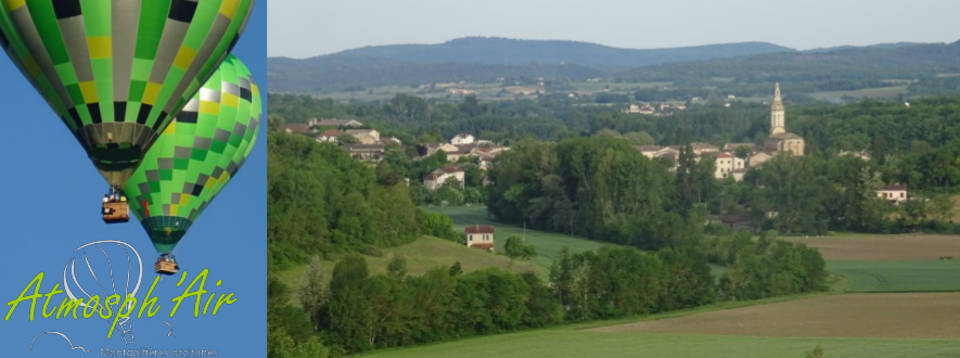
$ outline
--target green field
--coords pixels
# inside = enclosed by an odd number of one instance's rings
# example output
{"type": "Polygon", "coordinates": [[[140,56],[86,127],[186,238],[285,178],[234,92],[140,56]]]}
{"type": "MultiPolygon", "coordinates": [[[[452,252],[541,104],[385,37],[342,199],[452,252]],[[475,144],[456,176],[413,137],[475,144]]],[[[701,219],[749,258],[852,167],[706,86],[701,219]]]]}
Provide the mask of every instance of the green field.
{"type": "Polygon", "coordinates": [[[384,350],[364,355],[362,357],[391,358],[418,358],[499,357],[503,358],[576,357],[710,357],[714,358],[775,357],[802,357],[818,345],[824,349],[826,357],[940,357],[960,355],[960,341],[948,340],[904,339],[820,338],[796,337],[753,337],[710,335],[678,335],[674,334],[589,332],[570,328],[560,328],[482,337],[414,347],[384,350]]]}
{"type": "MultiPolygon", "coordinates": [[[[546,269],[533,263],[518,260],[514,260],[502,255],[497,255],[481,250],[467,248],[457,243],[433,237],[425,236],[409,244],[391,248],[382,249],[382,256],[364,256],[367,262],[371,274],[386,273],[388,263],[396,257],[405,257],[408,273],[412,275],[421,275],[428,270],[439,266],[448,267],[459,261],[464,272],[470,272],[484,268],[495,267],[515,272],[535,272],[542,276],[546,274],[546,269]]],[[[290,288],[297,290],[302,284],[302,277],[308,265],[299,265],[278,273],[279,279],[290,288]]],[[[335,258],[331,260],[324,260],[321,264],[322,270],[325,280],[329,280],[336,262],[335,258]]]]}
{"type": "Polygon", "coordinates": [[[834,101],[841,100],[845,97],[877,99],[891,99],[907,93],[907,85],[898,85],[900,86],[895,86],[872,88],[868,88],[846,91],[827,91],[815,92],[810,95],[816,99],[821,100],[834,101]]]}
{"type": "Polygon", "coordinates": [[[838,260],[826,262],[828,271],[845,276],[849,281],[846,292],[919,292],[960,291],[960,260],[890,261],[868,261],[838,260]]]}
{"type": "Polygon", "coordinates": [[[538,231],[527,229],[525,233],[523,228],[497,222],[488,216],[486,206],[472,206],[470,207],[450,207],[446,208],[434,207],[423,207],[430,212],[437,212],[449,215],[454,222],[454,226],[459,232],[463,232],[465,226],[474,225],[490,225],[495,226],[495,248],[496,252],[502,252],[507,237],[514,236],[524,238],[526,242],[535,246],[538,256],[530,261],[548,269],[555,258],[559,256],[561,250],[565,245],[572,253],[594,250],[606,246],[616,246],[612,244],[587,239],[582,237],[538,231]]]}

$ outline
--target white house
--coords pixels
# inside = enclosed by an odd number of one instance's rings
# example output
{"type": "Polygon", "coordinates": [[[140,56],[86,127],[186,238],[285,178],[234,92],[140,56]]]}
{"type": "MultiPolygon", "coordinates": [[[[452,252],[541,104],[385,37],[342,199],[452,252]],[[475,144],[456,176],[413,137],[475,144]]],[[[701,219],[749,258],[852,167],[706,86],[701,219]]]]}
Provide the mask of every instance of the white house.
{"type": "Polygon", "coordinates": [[[483,226],[475,225],[465,227],[466,237],[465,243],[467,247],[479,248],[491,251],[494,251],[494,234],[495,228],[492,226],[483,226]]]}
{"type": "Polygon", "coordinates": [[[742,170],[746,168],[746,163],[744,159],[736,157],[730,153],[724,152],[717,154],[715,164],[715,178],[722,179],[733,176],[738,180],[742,180],[742,170]],[[741,171],[741,175],[734,175],[737,171],[741,171]]]}
{"type": "Polygon", "coordinates": [[[450,144],[456,145],[471,144],[475,142],[475,137],[470,134],[462,133],[455,136],[450,140],[450,144]]]}
{"type": "Polygon", "coordinates": [[[908,195],[907,186],[902,184],[897,184],[893,185],[889,185],[881,188],[876,191],[877,196],[885,200],[894,205],[898,205],[908,200],[908,195]]]}

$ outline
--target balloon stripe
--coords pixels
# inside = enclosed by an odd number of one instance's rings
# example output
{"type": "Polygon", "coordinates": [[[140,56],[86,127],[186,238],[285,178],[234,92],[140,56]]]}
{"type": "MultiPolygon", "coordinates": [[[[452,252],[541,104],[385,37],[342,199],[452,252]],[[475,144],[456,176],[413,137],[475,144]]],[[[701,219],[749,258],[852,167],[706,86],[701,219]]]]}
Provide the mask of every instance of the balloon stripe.
{"type": "MultiPolygon", "coordinates": [[[[126,103],[129,97],[133,63],[138,35],[137,16],[140,11],[140,2],[134,1],[111,2],[111,10],[113,74],[113,102],[118,103],[126,103]]],[[[125,121],[136,118],[129,115],[120,117],[120,113],[116,113],[116,121],[125,121]]]]}
{"type": "MultiPolygon", "coordinates": [[[[3,9],[0,13],[0,45],[78,140],[109,183],[121,186],[140,162],[143,155],[180,109],[195,93],[227,55],[225,47],[210,45],[235,43],[243,26],[238,16],[225,23],[218,9],[231,6],[220,0],[73,0],[3,0],[3,9]]],[[[236,13],[248,18],[253,6],[241,1],[236,13]]]]}

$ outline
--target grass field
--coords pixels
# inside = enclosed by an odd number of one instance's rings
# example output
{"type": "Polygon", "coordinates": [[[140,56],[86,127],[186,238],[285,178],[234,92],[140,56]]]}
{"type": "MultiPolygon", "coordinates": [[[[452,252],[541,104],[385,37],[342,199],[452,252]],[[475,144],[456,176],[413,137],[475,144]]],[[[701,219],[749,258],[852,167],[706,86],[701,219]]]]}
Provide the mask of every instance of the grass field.
{"type": "Polygon", "coordinates": [[[597,249],[606,246],[614,246],[616,245],[590,240],[582,237],[532,230],[527,228],[525,235],[523,228],[497,222],[489,217],[485,206],[473,206],[469,207],[451,207],[447,208],[433,207],[424,207],[426,211],[443,213],[451,217],[457,230],[462,233],[465,226],[474,225],[495,225],[495,250],[503,253],[503,247],[508,236],[515,236],[524,238],[526,242],[535,246],[538,256],[531,261],[543,267],[548,268],[564,246],[568,247],[571,252],[580,252],[597,249]]]}
{"type": "Polygon", "coordinates": [[[960,293],[934,294],[822,294],[765,300],[754,303],[721,303],[711,307],[638,319],[601,322],[483,337],[419,346],[377,351],[361,356],[379,358],[449,358],[486,356],[528,358],[551,357],[739,357],[801,357],[819,345],[824,349],[826,357],[931,357],[960,356],[960,326],[955,324],[951,313],[960,308],[960,293]],[[890,338],[899,335],[915,338],[890,338]],[[946,338],[920,338],[916,337],[950,337],[946,338]],[[911,308],[907,310],[894,309],[900,307],[911,308]],[[872,315],[880,309],[882,314],[872,315]]]}
{"type": "Polygon", "coordinates": [[[889,261],[836,260],[827,262],[828,271],[846,276],[849,281],[846,292],[927,292],[960,291],[960,260],[889,261]]]}
{"type": "Polygon", "coordinates": [[[819,100],[833,101],[837,101],[841,100],[845,97],[879,99],[887,99],[894,98],[907,92],[907,86],[903,85],[895,86],[872,88],[866,88],[857,90],[843,91],[824,91],[811,93],[811,96],[819,100]]]}
{"type": "Polygon", "coordinates": [[[785,238],[789,241],[803,243],[811,247],[817,248],[827,261],[827,270],[847,278],[846,292],[929,292],[960,291],[960,236],[949,235],[904,234],[883,234],[836,233],[823,237],[799,238],[785,238]],[[951,257],[956,259],[940,260],[941,257],[951,257]]]}
{"type": "MultiPolygon", "coordinates": [[[[546,275],[546,269],[533,263],[510,259],[502,255],[497,255],[481,250],[467,248],[457,243],[433,237],[426,236],[406,245],[382,249],[383,256],[364,256],[367,262],[370,274],[378,274],[387,272],[387,266],[394,257],[402,257],[406,258],[408,273],[414,275],[420,275],[431,269],[439,266],[448,267],[459,261],[464,272],[470,272],[484,268],[495,267],[515,272],[535,272],[542,276],[546,275]]],[[[295,290],[301,286],[304,273],[309,265],[299,265],[278,273],[279,279],[289,287],[295,290]]],[[[325,280],[329,280],[336,262],[335,260],[324,260],[321,265],[325,280]]]]}
{"type": "Polygon", "coordinates": [[[872,234],[844,233],[821,237],[801,238],[786,238],[787,241],[802,243],[818,249],[826,260],[937,260],[945,255],[960,259],[960,236],[952,235],[904,234],[872,234]]]}
{"type": "Polygon", "coordinates": [[[778,337],[758,337],[616,332],[593,332],[570,329],[548,329],[518,333],[482,337],[422,346],[378,351],[361,357],[380,358],[462,358],[484,357],[521,358],[590,357],[602,358],[653,357],[699,358],[804,357],[804,353],[813,350],[818,344],[824,349],[826,357],[944,357],[960,355],[960,341],[950,340],[778,337]]]}

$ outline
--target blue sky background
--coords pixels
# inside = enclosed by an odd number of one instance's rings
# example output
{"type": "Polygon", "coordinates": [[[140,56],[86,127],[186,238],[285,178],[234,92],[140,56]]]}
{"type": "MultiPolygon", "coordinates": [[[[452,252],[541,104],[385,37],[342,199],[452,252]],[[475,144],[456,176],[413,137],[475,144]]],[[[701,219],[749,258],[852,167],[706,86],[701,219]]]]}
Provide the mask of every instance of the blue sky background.
{"type": "MultiPolygon", "coordinates": [[[[183,292],[175,286],[178,276],[161,280],[156,293],[161,310],[153,319],[134,320],[135,345],[126,346],[117,333],[110,341],[105,337],[111,322],[98,319],[65,320],[43,319],[38,315],[33,322],[28,321],[29,304],[19,306],[9,321],[1,321],[10,309],[6,303],[16,298],[38,272],[47,273],[41,292],[46,292],[62,279],[62,270],[76,248],[90,241],[117,240],[128,242],[138,250],[144,261],[143,286],[138,296],[142,298],[154,277],[152,266],[157,254],[135,216],[128,224],[105,225],[99,218],[99,201],[108,186],[67,129],[3,53],[0,58],[0,170],[3,203],[0,207],[0,240],[4,241],[0,273],[0,357],[100,356],[99,348],[120,349],[197,349],[218,350],[220,357],[257,357],[266,355],[266,140],[264,129],[247,163],[197,220],[174,252],[182,268],[192,276],[207,267],[210,271],[207,288],[219,292],[233,292],[238,300],[235,304],[223,307],[216,317],[193,318],[191,306],[182,306],[174,318],[168,316],[173,304],[169,300],[183,292]],[[69,350],[62,338],[48,335],[38,339],[33,351],[28,350],[31,340],[39,333],[52,330],[66,333],[74,343],[90,350],[87,354],[69,350]],[[170,321],[174,337],[168,337],[169,328],[161,321],[170,321]],[[212,287],[217,280],[223,280],[221,288],[212,287]]],[[[266,100],[266,0],[258,0],[249,24],[233,52],[249,66],[266,100]]],[[[55,296],[56,304],[66,295],[55,296]]]]}
{"type": "Polygon", "coordinates": [[[282,0],[269,2],[270,25],[268,56],[308,57],[365,46],[406,43],[439,43],[463,36],[494,36],[511,38],[572,40],[598,43],[615,47],[640,48],[674,47],[746,41],[765,41],[799,49],[905,41],[930,42],[952,42],[960,39],[960,25],[955,18],[960,11],[960,1],[932,0],[817,0],[795,1],[745,0],[681,0],[659,1],[607,0],[355,0],[344,1],[282,0]]]}

